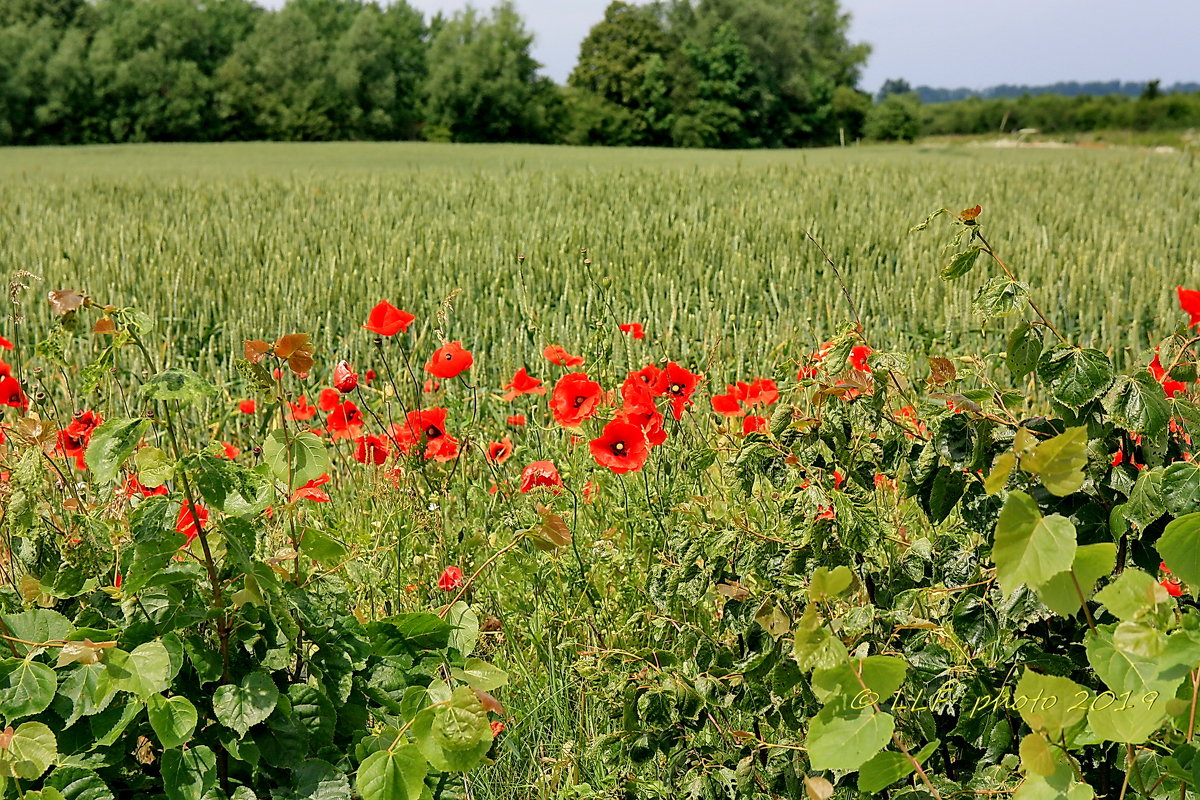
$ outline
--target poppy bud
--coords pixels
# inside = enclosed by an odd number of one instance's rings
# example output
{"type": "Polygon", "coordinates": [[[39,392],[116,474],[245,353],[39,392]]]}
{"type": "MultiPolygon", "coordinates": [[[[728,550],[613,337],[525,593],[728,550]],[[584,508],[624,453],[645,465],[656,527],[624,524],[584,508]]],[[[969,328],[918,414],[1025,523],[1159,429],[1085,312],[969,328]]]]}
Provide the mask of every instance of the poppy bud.
{"type": "Polygon", "coordinates": [[[352,391],[357,387],[358,381],[358,375],[352,371],[348,362],[343,360],[336,365],[334,369],[333,380],[334,385],[341,393],[345,394],[352,391]]]}

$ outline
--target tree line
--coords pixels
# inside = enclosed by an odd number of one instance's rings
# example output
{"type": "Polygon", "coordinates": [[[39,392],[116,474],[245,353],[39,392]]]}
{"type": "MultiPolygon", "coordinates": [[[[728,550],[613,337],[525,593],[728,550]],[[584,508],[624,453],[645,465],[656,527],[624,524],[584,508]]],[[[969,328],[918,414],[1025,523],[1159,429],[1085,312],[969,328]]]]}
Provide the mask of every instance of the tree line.
{"type": "Polygon", "coordinates": [[[742,148],[821,145],[859,139],[911,139],[924,133],[983,133],[1003,125],[1058,130],[1200,126],[1200,94],[1160,93],[1138,98],[1031,96],[925,105],[903,80],[888,81],[877,100],[856,87],[870,47],[848,40],[849,19],[836,0],[668,0],[639,4],[614,0],[581,44],[578,60],[564,87],[544,76],[531,53],[533,37],[510,0],[502,0],[487,12],[471,9],[427,19],[404,0],[290,0],[274,11],[247,0],[0,0],[0,144],[68,144],[155,141],[410,139],[465,142],[536,142],[578,144],[742,148]]]}
{"type": "Polygon", "coordinates": [[[847,41],[848,19],[835,0],[673,0],[642,5],[614,1],[581,46],[580,61],[564,87],[543,76],[531,52],[532,35],[510,1],[504,0],[485,13],[474,9],[428,19],[403,0],[382,4],[365,0],[290,0],[274,11],[245,0],[0,0],[0,144],[65,144],[140,141],[399,139],[732,147],[788,146],[827,143],[847,129],[855,136],[872,102],[854,88],[869,48],[847,41]]]}

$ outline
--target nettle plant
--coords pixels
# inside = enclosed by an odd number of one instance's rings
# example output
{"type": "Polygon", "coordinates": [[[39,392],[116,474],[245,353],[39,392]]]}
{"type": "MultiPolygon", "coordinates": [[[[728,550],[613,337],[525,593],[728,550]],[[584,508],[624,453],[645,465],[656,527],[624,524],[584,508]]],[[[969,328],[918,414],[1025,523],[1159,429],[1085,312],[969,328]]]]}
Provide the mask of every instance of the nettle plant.
{"type": "Polygon", "coordinates": [[[868,796],[944,798],[976,794],[1012,794],[1015,798],[1200,797],[1200,762],[1195,741],[1200,685],[1200,471],[1191,448],[1200,426],[1196,387],[1200,292],[1177,289],[1190,320],[1124,376],[1100,350],[1074,345],[1060,332],[986,240],[977,207],[955,214],[941,209],[914,230],[943,215],[953,222],[942,279],[960,281],[986,262],[997,270],[976,292],[973,306],[985,319],[1016,318],[1002,353],[926,358],[928,372],[904,355],[875,352],[856,323],[801,364],[793,403],[780,404],[767,425],[743,438],[728,430],[722,441],[682,462],[689,479],[669,501],[671,534],[648,586],[649,606],[631,621],[652,632],[648,648],[603,653],[577,667],[584,678],[613,697],[614,733],[601,743],[613,757],[642,764],[626,791],[640,797],[734,798],[868,796]],[[1000,386],[1005,370],[1022,389],[1000,386]]]}
{"type": "Polygon", "coordinates": [[[447,587],[462,589],[437,612],[370,614],[346,574],[360,555],[310,510],[324,500],[330,464],[327,443],[298,425],[296,407],[285,400],[284,382],[315,365],[307,335],[286,335],[271,345],[249,342],[242,368],[275,413],[262,417],[258,465],[245,466],[212,437],[209,402],[218,390],[191,369],[161,368],[147,341],[153,322],[136,310],[101,305],[74,291],[49,294],[59,321],[36,348],[39,359],[63,367],[63,386],[54,371],[24,367],[19,347],[0,388],[17,417],[3,428],[0,510],[0,796],[68,800],[145,796],[185,800],[205,798],[439,798],[488,757],[504,711],[491,693],[506,683],[505,672],[475,656],[481,621],[461,598],[467,588],[459,572],[447,587]],[[66,353],[73,338],[89,330],[107,343],[68,383],[66,353]],[[55,397],[102,406],[106,412],[62,410],[55,397]],[[142,369],[141,385],[117,381],[142,369]]]}

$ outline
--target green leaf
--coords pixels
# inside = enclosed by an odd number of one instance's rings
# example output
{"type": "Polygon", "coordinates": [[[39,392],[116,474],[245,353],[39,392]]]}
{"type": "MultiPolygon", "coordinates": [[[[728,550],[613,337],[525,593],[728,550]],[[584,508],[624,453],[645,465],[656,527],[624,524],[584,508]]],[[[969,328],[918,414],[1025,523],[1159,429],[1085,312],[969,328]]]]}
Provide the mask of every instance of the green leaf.
{"type": "Polygon", "coordinates": [[[104,659],[110,678],[117,689],[130,692],[142,699],[165,692],[168,688],[172,674],[170,656],[166,648],[161,641],[152,641],[140,645],[130,653],[116,648],[107,650],[104,659]]]}
{"type": "Polygon", "coordinates": [[[1116,424],[1132,432],[1140,433],[1151,437],[1158,436],[1166,430],[1171,413],[1163,386],[1147,370],[1143,369],[1132,376],[1123,376],[1116,381],[1104,400],[1104,405],[1116,424]]]}
{"type": "Polygon", "coordinates": [[[313,758],[305,761],[293,771],[296,800],[350,800],[351,794],[350,783],[347,775],[327,762],[320,759],[313,758]]]}
{"type": "Polygon", "coordinates": [[[853,572],[843,564],[831,570],[826,567],[817,567],[810,580],[809,589],[810,600],[816,602],[837,597],[850,587],[854,577],[853,572]]]}
{"type": "Polygon", "coordinates": [[[10,658],[0,662],[0,714],[9,724],[20,718],[37,714],[49,706],[57,690],[57,681],[53,670],[39,662],[15,658],[10,658]]]}
{"type": "Polygon", "coordinates": [[[214,396],[218,393],[216,388],[198,373],[186,368],[170,368],[163,371],[149,379],[141,388],[142,395],[146,400],[159,401],[177,400],[181,404],[187,404],[214,396]]]}
{"type": "Polygon", "coordinates": [[[467,658],[462,668],[453,668],[451,672],[452,676],[464,682],[473,689],[487,692],[491,692],[507,684],[508,680],[508,674],[497,667],[478,658],[467,658]]]}
{"type": "Polygon", "coordinates": [[[185,540],[184,535],[175,530],[179,506],[165,497],[155,496],[142,501],[130,514],[130,529],[133,540],[134,557],[124,576],[123,589],[126,594],[136,594],[141,589],[177,556],[185,540]]]}
{"type": "Polygon", "coordinates": [[[449,704],[427,708],[417,715],[412,728],[420,751],[433,767],[444,772],[463,771],[474,768],[484,758],[492,743],[492,733],[486,711],[473,691],[461,686],[454,690],[449,704]]]}
{"type": "Polygon", "coordinates": [[[1016,462],[1016,456],[1011,452],[1006,452],[997,456],[994,462],[990,473],[985,480],[984,487],[987,495],[995,495],[1006,486],[1016,462]]]}
{"type": "Polygon", "coordinates": [[[1167,525],[1156,546],[1159,553],[1174,577],[1188,585],[1190,591],[1194,596],[1200,589],[1200,511],[1177,518],[1167,525]]]}
{"type": "Polygon", "coordinates": [[[1089,691],[1068,678],[1036,673],[1026,668],[1013,693],[1013,704],[1030,728],[1056,741],[1064,731],[1082,721],[1088,707],[1087,703],[1081,701],[1091,696],[1089,691]]]}
{"type": "Polygon", "coordinates": [[[1138,530],[1143,530],[1161,517],[1166,511],[1162,490],[1162,484],[1165,471],[1163,468],[1142,469],[1129,495],[1128,502],[1115,507],[1114,511],[1119,511],[1121,518],[1138,530]]]}
{"type": "Polygon", "coordinates": [[[1100,578],[1110,574],[1115,567],[1117,547],[1115,543],[1098,543],[1078,547],[1070,571],[1055,575],[1035,590],[1039,599],[1054,612],[1063,616],[1072,616],[1082,609],[1079,592],[1090,599],[1095,584],[1100,578]]]}
{"type": "Polygon", "coordinates": [[[896,693],[904,681],[908,666],[904,660],[893,656],[872,656],[865,658],[856,658],[828,669],[818,669],[813,672],[811,684],[812,689],[818,700],[825,705],[840,699],[839,709],[852,708],[857,711],[878,703],[884,703],[896,693]]]}
{"type": "Polygon", "coordinates": [[[458,600],[452,605],[446,616],[446,621],[455,629],[450,633],[449,646],[455,648],[464,656],[469,656],[474,650],[479,638],[480,628],[478,617],[465,601],[458,600]]]}
{"type": "Polygon", "coordinates": [[[982,316],[989,319],[1013,314],[1023,308],[1029,296],[1029,290],[1026,285],[1003,276],[998,276],[987,281],[977,292],[972,301],[973,308],[982,316]]]}
{"type": "Polygon", "coordinates": [[[1083,426],[1069,429],[1063,433],[1040,443],[1020,458],[1020,465],[1023,471],[1037,475],[1045,487],[1052,493],[1060,497],[1072,494],[1080,489],[1084,480],[1084,468],[1087,462],[1087,428],[1083,426]]]}
{"type": "Polygon", "coordinates": [[[806,741],[810,763],[814,770],[828,770],[849,771],[856,770],[878,753],[889,742],[895,726],[894,718],[890,715],[868,708],[859,713],[847,716],[819,714],[811,720],[806,741]]]}
{"type": "Polygon", "coordinates": [[[258,515],[270,504],[274,489],[265,477],[231,460],[202,454],[184,457],[183,466],[193,478],[195,486],[206,501],[212,506],[229,515],[249,517],[258,515]]]}
{"type": "Polygon", "coordinates": [[[1181,461],[1168,466],[1164,472],[1161,486],[1162,496],[1168,512],[1177,517],[1181,517],[1196,512],[1200,512],[1200,465],[1181,461]]]}
{"type": "MultiPolygon", "coordinates": [[[[287,487],[291,490],[319,477],[330,470],[329,456],[324,442],[314,434],[307,432],[291,435],[291,484],[287,487]]],[[[263,458],[274,476],[282,483],[287,484],[289,479],[288,452],[286,433],[282,430],[275,430],[269,434],[263,445],[263,458]]]]}
{"type": "Polygon", "coordinates": [[[36,780],[48,769],[57,757],[57,740],[51,729],[41,722],[28,721],[23,723],[14,730],[7,748],[0,749],[0,776],[28,780],[36,780]]]}
{"type": "Polygon", "coordinates": [[[179,749],[171,749],[162,754],[161,769],[163,780],[163,786],[169,800],[200,800],[216,783],[216,756],[209,747],[202,745],[185,750],[179,749]]]}
{"type": "Polygon", "coordinates": [[[1008,340],[1006,352],[1006,364],[1015,381],[1020,380],[1035,370],[1043,347],[1043,342],[1040,329],[1030,323],[1025,323],[1015,328],[1008,340]]]}
{"type": "Polygon", "coordinates": [[[114,800],[114,795],[105,782],[93,770],[77,766],[61,766],[54,770],[46,779],[44,785],[58,790],[65,800],[114,800]]]}
{"type": "Polygon", "coordinates": [[[423,651],[444,649],[448,646],[453,628],[447,621],[430,612],[416,612],[397,615],[367,624],[367,630],[376,653],[382,656],[404,654],[417,655],[423,651]]]}
{"type": "MultiPolygon", "coordinates": [[[[35,609],[13,614],[4,614],[0,615],[6,629],[6,635],[28,642],[38,643],[65,639],[73,628],[72,624],[59,612],[48,609],[35,609]]],[[[20,656],[28,655],[34,648],[21,642],[9,640],[9,644],[2,645],[8,652],[12,652],[11,648],[15,649],[20,656]]]]}
{"type": "Polygon", "coordinates": [[[150,423],[150,419],[142,418],[108,420],[95,429],[85,454],[85,462],[96,480],[101,483],[108,483],[116,478],[122,465],[133,454],[150,423]]]}
{"type": "Polygon", "coordinates": [[[1094,599],[1103,605],[1114,616],[1123,621],[1134,621],[1153,612],[1157,604],[1167,602],[1169,596],[1166,592],[1152,576],[1138,569],[1129,568],[1125,570],[1113,581],[1096,594],[1094,599]]]}
{"type": "Polygon", "coordinates": [[[1044,352],[1039,360],[1037,370],[1039,378],[1046,384],[1055,400],[1068,407],[1078,409],[1101,396],[1113,382],[1114,372],[1110,361],[1102,352],[1092,349],[1085,349],[1059,344],[1044,352]]]}
{"type": "MultiPolygon", "coordinates": [[[[915,768],[911,760],[900,753],[892,751],[881,751],[860,767],[857,785],[860,792],[877,793],[901,780],[914,772],[915,768]]],[[[941,742],[934,740],[912,756],[919,763],[923,763],[936,749],[941,742]]]]}
{"type": "Polygon", "coordinates": [[[963,276],[970,272],[975,265],[982,247],[974,246],[960,252],[955,253],[941,271],[940,275],[943,280],[953,280],[963,276]]]}
{"type": "Polygon", "coordinates": [[[1033,498],[1023,492],[1015,491],[1010,493],[1001,511],[996,531],[992,557],[997,569],[997,582],[1006,595],[1011,595],[1022,583],[1035,589],[1057,574],[1071,568],[1076,548],[1075,528],[1069,519],[1058,515],[1043,518],[1033,498]]]}
{"type": "Polygon", "coordinates": [[[137,470],[139,482],[149,488],[158,488],[171,478],[174,472],[174,463],[164,451],[156,447],[146,446],[137,451],[134,457],[134,463],[137,470]]]}
{"type": "Polygon", "coordinates": [[[263,672],[254,672],[245,676],[238,686],[226,684],[218,688],[213,697],[213,708],[218,721],[244,736],[251,727],[266,720],[275,708],[279,698],[279,692],[269,675],[263,672]]]}
{"type": "Polygon", "coordinates": [[[428,764],[416,745],[406,744],[392,751],[386,750],[377,751],[366,758],[359,767],[355,780],[356,789],[363,800],[418,800],[424,788],[424,779],[428,771],[428,764]]]}
{"type": "Polygon", "coordinates": [[[153,695],[148,698],[147,709],[150,723],[164,749],[169,749],[180,746],[190,740],[195,730],[198,719],[196,708],[186,697],[178,696],[167,698],[160,695],[153,695]]]}
{"type": "Polygon", "coordinates": [[[332,537],[317,528],[306,527],[302,535],[300,549],[301,553],[324,566],[333,566],[344,560],[348,552],[346,546],[332,537]]]}
{"type": "Polygon", "coordinates": [[[809,671],[818,668],[830,668],[847,660],[849,656],[843,643],[822,625],[817,615],[815,602],[810,602],[806,607],[793,633],[794,642],[792,655],[802,670],[809,671]]]}

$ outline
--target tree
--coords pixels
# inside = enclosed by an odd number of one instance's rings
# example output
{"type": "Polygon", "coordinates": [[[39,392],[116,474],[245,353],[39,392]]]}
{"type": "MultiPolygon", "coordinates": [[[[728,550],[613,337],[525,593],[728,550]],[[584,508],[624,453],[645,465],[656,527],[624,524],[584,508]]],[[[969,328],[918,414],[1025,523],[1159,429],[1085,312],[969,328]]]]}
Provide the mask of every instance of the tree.
{"type": "Polygon", "coordinates": [[[866,117],[864,134],[869,139],[885,141],[889,140],[914,141],[920,133],[921,127],[919,102],[915,94],[892,94],[872,108],[866,117]]]}
{"type": "Polygon", "coordinates": [[[887,98],[894,95],[906,95],[913,91],[909,83],[903,79],[888,79],[883,84],[876,96],[876,101],[881,103],[887,98]]]}
{"type": "Polygon", "coordinates": [[[587,98],[579,100],[608,119],[621,118],[625,126],[614,126],[603,123],[593,126],[586,120],[582,120],[596,137],[587,142],[598,144],[633,144],[648,145],[669,143],[670,87],[666,82],[665,63],[677,50],[677,43],[668,32],[656,7],[635,5],[617,0],[608,6],[603,20],[593,26],[581,44],[579,59],[568,80],[569,86],[587,98]]]}
{"type": "Polygon", "coordinates": [[[753,88],[753,70],[749,52],[730,24],[723,24],[713,31],[707,41],[685,40],[682,49],[689,69],[683,74],[692,80],[689,87],[681,77],[681,88],[677,96],[679,107],[673,123],[673,141],[678,146],[724,148],[746,147],[757,142],[747,124],[747,110],[743,108],[743,99],[753,88]]]}
{"type": "Polygon", "coordinates": [[[756,141],[765,146],[795,146],[836,140],[837,132],[830,113],[833,94],[837,86],[854,86],[870,49],[866,44],[853,45],[847,40],[849,17],[840,10],[837,0],[700,0],[695,11],[695,27],[701,31],[712,30],[728,23],[748,52],[753,77],[740,105],[756,141]]]}
{"type": "Polygon", "coordinates": [[[541,65],[529,55],[532,38],[510,0],[503,0],[486,18],[470,7],[441,24],[430,45],[428,60],[430,67],[424,89],[427,137],[463,142],[512,141],[536,142],[545,140],[552,125],[551,109],[555,104],[556,87],[548,79],[537,75],[541,65]]]}

